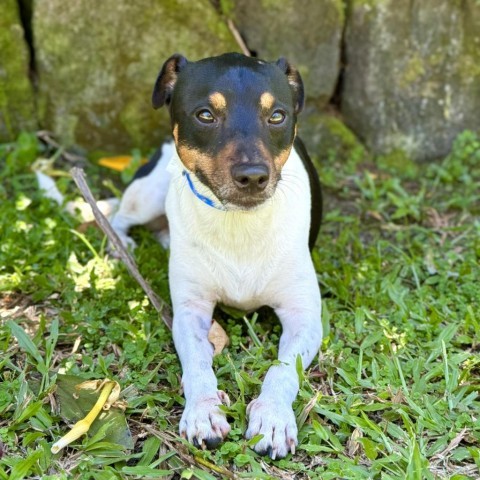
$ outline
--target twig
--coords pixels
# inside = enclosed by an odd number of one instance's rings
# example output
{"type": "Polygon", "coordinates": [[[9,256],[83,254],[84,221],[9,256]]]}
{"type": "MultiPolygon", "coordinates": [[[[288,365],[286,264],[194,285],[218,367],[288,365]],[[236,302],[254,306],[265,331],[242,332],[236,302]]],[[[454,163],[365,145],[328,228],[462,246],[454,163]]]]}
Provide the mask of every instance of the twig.
{"type": "Polygon", "coordinates": [[[73,167],[70,172],[81,193],[91,208],[98,225],[114,246],[120,257],[133,277],[134,277],[143,289],[154,307],[159,313],[162,319],[170,330],[172,327],[172,318],[170,308],[166,302],[156,295],[154,291],[140,273],[132,256],[125,248],[117,235],[106,218],[99,209],[86,181],[84,170],[78,167],[73,167]]]}
{"type": "Polygon", "coordinates": [[[148,425],[137,421],[136,423],[142,428],[161,440],[170,450],[175,452],[184,462],[190,465],[194,465],[197,464],[202,466],[222,475],[222,478],[229,478],[234,480],[238,478],[235,473],[231,472],[224,467],[218,466],[207,460],[197,455],[193,456],[189,453],[185,453],[185,448],[178,440],[175,436],[166,431],[160,431],[148,425]]]}
{"type": "Polygon", "coordinates": [[[245,42],[233,21],[230,19],[227,20],[227,25],[233,35],[243,54],[250,57],[251,53],[248,48],[245,42]]]}
{"type": "Polygon", "coordinates": [[[53,134],[46,130],[41,130],[36,132],[37,139],[38,138],[49,146],[57,149],[59,155],[60,155],[68,161],[72,163],[76,162],[76,163],[80,162],[85,163],[85,158],[67,151],[57,142],[53,138],[53,134]]]}
{"type": "Polygon", "coordinates": [[[452,440],[446,448],[445,448],[440,452],[436,454],[432,457],[432,460],[436,461],[435,463],[439,462],[444,461],[444,457],[451,451],[455,449],[465,437],[468,431],[467,428],[463,428],[452,440]]]}

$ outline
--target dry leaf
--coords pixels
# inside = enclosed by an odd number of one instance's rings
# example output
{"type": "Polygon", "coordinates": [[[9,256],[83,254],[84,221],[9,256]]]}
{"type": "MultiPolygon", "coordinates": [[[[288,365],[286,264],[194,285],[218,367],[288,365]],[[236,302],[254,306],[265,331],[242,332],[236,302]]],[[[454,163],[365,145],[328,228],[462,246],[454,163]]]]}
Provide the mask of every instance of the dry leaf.
{"type": "Polygon", "coordinates": [[[106,384],[110,383],[114,384],[112,389],[106,401],[102,408],[104,410],[109,410],[113,406],[120,408],[123,410],[125,410],[126,405],[124,401],[118,401],[120,394],[121,388],[118,382],[106,379],[103,380],[98,380],[86,381],[75,386],[75,389],[80,390],[91,390],[98,391],[102,389],[106,384]]]}
{"type": "Polygon", "coordinates": [[[214,356],[219,354],[222,352],[223,348],[229,345],[229,338],[225,331],[219,323],[215,320],[213,320],[211,327],[208,334],[208,339],[214,347],[214,356]]]}
{"type": "MultiPolygon", "coordinates": [[[[57,378],[57,389],[55,397],[60,409],[60,415],[67,424],[72,424],[87,416],[99,399],[99,390],[94,390],[96,386],[100,386],[102,382],[96,382],[92,384],[87,383],[86,387],[90,387],[94,389],[75,388],[80,384],[86,380],[76,376],[59,374],[57,378]]],[[[98,416],[92,423],[88,433],[94,435],[100,431],[100,429],[105,428],[105,441],[116,443],[123,446],[127,449],[133,449],[133,440],[125,416],[122,411],[126,405],[126,401],[119,398],[109,411],[105,411],[103,407],[98,410],[98,416]]],[[[115,382],[110,382],[110,394],[115,387],[115,382]]],[[[104,400],[105,403],[111,398],[109,393],[104,400]]],[[[101,391],[107,387],[105,383],[101,391]]]]}
{"type": "Polygon", "coordinates": [[[75,387],[78,390],[82,389],[97,390],[101,390],[100,395],[96,403],[89,413],[82,419],[75,424],[70,431],[59,440],[52,445],[51,452],[54,454],[58,453],[62,449],[88,432],[92,424],[104,406],[107,400],[110,399],[111,393],[118,383],[116,382],[105,379],[106,380],[99,380],[83,382],[75,387]]]}
{"type": "Polygon", "coordinates": [[[363,437],[363,433],[360,429],[356,428],[347,442],[346,447],[347,453],[350,457],[354,457],[358,451],[360,447],[360,443],[358,439],[363,437]]]}

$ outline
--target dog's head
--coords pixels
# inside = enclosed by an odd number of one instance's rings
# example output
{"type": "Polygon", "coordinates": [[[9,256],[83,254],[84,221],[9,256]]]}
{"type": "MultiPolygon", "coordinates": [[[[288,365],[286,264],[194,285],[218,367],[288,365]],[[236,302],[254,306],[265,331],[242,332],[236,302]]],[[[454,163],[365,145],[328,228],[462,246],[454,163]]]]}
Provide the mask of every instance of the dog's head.
{"type": "Polygon", "coordinates": [[[303,109],[304,97],[303,83],[297,70],[283,58],[271,63],[233,53],[189,63],[182,55],[174,55],[165,62],[155,84],[152,100],[155,109],[167,104],[170,112],[174,139],[178,154],[185,167],[196,175],[226,207],[247,210],[260,205],[274,193],[282,168],[289,156],[296,132],[296,116],[303,109]]]}

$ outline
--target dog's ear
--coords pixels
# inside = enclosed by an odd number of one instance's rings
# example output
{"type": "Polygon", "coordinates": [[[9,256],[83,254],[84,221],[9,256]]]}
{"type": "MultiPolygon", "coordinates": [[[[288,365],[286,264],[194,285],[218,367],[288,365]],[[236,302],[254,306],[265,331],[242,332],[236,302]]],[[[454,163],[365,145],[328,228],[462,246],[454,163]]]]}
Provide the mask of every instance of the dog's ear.
{"type": "Polygon", "coordinates": [[[304,88],[302,79],[297,69],[289,63],[286,59],[282,57],[277,60],[276,65],[284,72],[287,77],[290,88],[292,89],[295,106],[295,113],[297,114],[301,112],[304,106],[304,88]]]}
{"type": "Polygon", "coordinates": [[[164,63],[155,83],[152,95],[152,104],[154,109],[157,109],[163,106],[164,104],[169,105],[177,78],[179,72],[186,66],[188,62],[186,58],[179,54],[174,54],[164,63]]]}

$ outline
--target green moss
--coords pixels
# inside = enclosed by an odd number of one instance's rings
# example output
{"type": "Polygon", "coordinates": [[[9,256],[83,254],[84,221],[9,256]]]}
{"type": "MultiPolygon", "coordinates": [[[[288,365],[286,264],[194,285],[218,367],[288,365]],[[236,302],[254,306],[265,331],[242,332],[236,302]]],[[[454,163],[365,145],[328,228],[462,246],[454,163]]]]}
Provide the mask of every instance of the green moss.
{"type": "Polygon", "coordinates": [[[388,3],[389,0],[347,0],[348,9],[349,8],[364,7],[364,6],[372,8],[379,6],[377,5],[388,3]]]}
{"type": "Polygon", "coordinates": [[[0,5],[0,140],[13,140],[21,129],[36,129],[36,117],[33,90],[28,77],[29,60],[28,53],[19,19],[18,4],[13,0],[5,0],[0,5]]]}
{"type": "Polygon", "coordinates": [[[318,169],[325,162],[336,162],[347,163],[354,165],[368,157],[366,149],[352,131],[337,117],[330,115],[317,113],[308,115],[307,117],[300,120],[300,135],[306,144],[318,169]]]}
{"type": "Polygon", "coordinates": [[[426,72],[424,61],[417,52],[412,57],[408,59],[407,63],[403,72],[399,80],[399,86],[403,89],[408,88],[412,84],[419,80],[426,72]]]}
{"type": "Polygon", "coordinates": [[[460,62],[458,71],[462,78],[469,82],[470,82],[476,77],[480,77],[480,53],[477,58],[473,56],[465,56],[460,62]]]}
{"type": "Polygon", "coordinates": [[[419,171],[419,167],[406,152],[400,149],[393,149],[389,154],[381,155],[376,158],[376,162],[378,166],[388,171],[402,171],[406,178],[415,178],[419,171]]]}
{"type": "Polygon", "coordinates": [[[36,3],[34,25],[40,83],[42,122],[45,128],[53,129],[65,144],[88,150],[100,149],[115,152],[127,152],[136,146],[145,151],[157,145],[170,129],[166,114],[153,111],[150,99],[154,82],[164,61],[175,52],[184,54],[188,59],[193,60],[238,49],[233,37],[208,0],[195,2],[143,0],[135,2],[118,2],[114,0],[74,2],[59,0],[46,0],[36,3]]]}
{"type": "Polygon", "coordinates": [[[352,131],[338,118],[333,116],[329,116],[325,115],[323,118],[323,122],[326,128],[334,138],[344,145],[349,148],[355,148],[359,145],[359,141],[352,131]]]}

